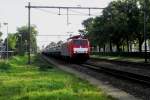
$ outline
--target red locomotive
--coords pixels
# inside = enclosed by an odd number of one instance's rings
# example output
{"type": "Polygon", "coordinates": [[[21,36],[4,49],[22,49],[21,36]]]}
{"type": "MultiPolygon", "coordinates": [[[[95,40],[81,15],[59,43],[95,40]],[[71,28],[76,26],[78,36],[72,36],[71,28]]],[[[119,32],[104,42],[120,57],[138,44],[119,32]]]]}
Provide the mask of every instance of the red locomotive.
{"type": "Polygon", "coordinates": [[[76,35],[78,36],[69,37],[71,38],[67,39],[67,42],[66,42],[61,45],[54,46],[50,47],[48,45],[44,51],[44,54],[49,55],[50,55],[54,56],[59,57],[61,56],[62,58],[71,60],[76,61],[86,61],[88,58],[89,60],[90,46],[88,39],[85,38],[80,35],[76,35]]]}

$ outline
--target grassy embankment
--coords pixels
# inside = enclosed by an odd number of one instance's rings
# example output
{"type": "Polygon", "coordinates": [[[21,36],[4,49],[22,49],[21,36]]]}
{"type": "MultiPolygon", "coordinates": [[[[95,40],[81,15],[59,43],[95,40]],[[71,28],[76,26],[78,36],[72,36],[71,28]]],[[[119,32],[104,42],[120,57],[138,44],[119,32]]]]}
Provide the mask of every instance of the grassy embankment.
{"type": "Polygon", "coordinates": [[[104,59],[118,61],[122,61],[135,62],[139,62],[143,63],[144,62],[144,58],[132,57],[128,57],[114,56],[108,56],[96,55],[92,55],[89,57],[93,58],[104,59]]]}
{"type": "Polygon", "coordinates": [[[113,100],[113,98],[109,96],[108,96],[99,89],[87,83],[87,81],[82,80],[72,75],[52,67],[54,65],[50,65],[45,62],[41,59],[37,57],[34,57],[34,60],[32,65],[27,65],[26,62],[26,57],[17,56],[12,58],[11,58],[8,63],[7,63],[3,61],[0,62],[0,100],[50,100],[113,100]]]}

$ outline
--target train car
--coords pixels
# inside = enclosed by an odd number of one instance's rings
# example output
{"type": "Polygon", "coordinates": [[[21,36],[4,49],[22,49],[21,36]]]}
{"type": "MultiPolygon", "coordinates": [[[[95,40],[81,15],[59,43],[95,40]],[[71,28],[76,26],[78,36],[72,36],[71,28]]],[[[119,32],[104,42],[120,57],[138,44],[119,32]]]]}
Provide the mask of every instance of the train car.
{"type": "Polygon", "coordinates": [[[89,59],[90,47],[88,39],[86,39],[82,37],[79,35],[77,36],[76,36],[69,38],[67,42],[63,44],[62,43],[61,56],[62,56],[69,59],[76,61],[87,61],[85,60],[89,59]]]}
{"type": "Polygon", "coordinates": [[[57,46],[53,46],[50,45],[46,46],[46,47],[43,51],[42,53],[47,56],[60,57],[61,56],[60,52],[61,54],[61,47],[56,45],[57,46]]]}
{"type": "Polygon", "coordinates": [[[84,38],[80,35],[76,35],[78,36],[74,36],[67,39],[67,42],[60,44],[62,45],[51,46],[47,46],[44,51],[44,54],[56,57],[60,57],[66,60],[76,61],[80,61],[82,62],[87,60],[88,58],[89,60],[90,49],[90,45],[88,39],[84,38]]]}

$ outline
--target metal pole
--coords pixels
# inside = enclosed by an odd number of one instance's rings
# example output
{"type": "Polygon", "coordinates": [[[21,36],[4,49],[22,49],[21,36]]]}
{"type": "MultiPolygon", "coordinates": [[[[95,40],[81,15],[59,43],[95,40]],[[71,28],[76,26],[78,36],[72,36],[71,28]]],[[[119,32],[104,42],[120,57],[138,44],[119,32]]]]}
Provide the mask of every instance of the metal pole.
{"type": "Polygon", "coordinates": [[[22,55],[22,36],[23,35],[19,34],[20,40],[20,52],[22,55]]]}
{"type": "Polygon", "coordinates": [[[28,64],[31,64],[30,53],[30,7],[31,9],[30,5],[30,1],[28,4],[28,64]]]}
{"type": "Polygon", "coordinates": [[[1,22],[0,24],[0,33],[1,31],[1,22]]]}
{"type": "Polygon", "coordinates": [[[7,62],[8,60],[8,23],[7,25],[7,62]]]}
{"type": "Polygon", "coordinates": [[[7,25],[7,38],[6,45],[6,49],[7,55],[6,53],[7,59],[8,62],[8,23],[4,23],[2,24],[7,25]]]}
{"type": "Polygon", "coordinates": [[[89,17],[91,14],[91,10],[90,12],[91,9],[89,7],[89,17]]]}
{"type": "Polygon", "coordinates": [[[25,55],[28,51],[27,52],[28,49],[27,40],[25,40],[25,45],[24,43],[25,49],[25,55]]]}
{"type": "Polygon", "coordinates": [[[22,44],[23,46],[22,41],[22,34],[21,36],[21,53],[23,50],[22,51],[23,47],[22,44]]]}
{"type": "MultiPolygon", "coordinates": [[[[2,58],[2,44],[0,48],[1,53],[0,54],[0,58],[2,58]]],[[[1,22],[0,24],[0,33],[1,31],[1,22]]]]}
{"type": "Polygon", "coordinates": [[[69,24],[69,9],[67,7],[67,27],[69,24]]]}
{"type": "Polygon", "coordinates": [[[145,47],[145,63],[147,63],[147,28],[146,30],[147,22],[147,5],[146,4],[147,0],[145,0],[144,3],[144,39],[145,45],[144,43],[145,47]]]}

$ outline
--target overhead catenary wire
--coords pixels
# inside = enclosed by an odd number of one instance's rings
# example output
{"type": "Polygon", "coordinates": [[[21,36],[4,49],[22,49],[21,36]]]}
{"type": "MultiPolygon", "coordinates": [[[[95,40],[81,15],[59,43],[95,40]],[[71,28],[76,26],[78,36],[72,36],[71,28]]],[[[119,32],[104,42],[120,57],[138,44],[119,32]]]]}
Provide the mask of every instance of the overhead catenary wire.
{"type": "Polygon", "coordinates": [[[88,15],[93,16],[98,16],[98,13],[96,14],[97,13],[91,14],[91,11],[90,14],[89,13],[85,13],[78,11],[72,10],[74,9],[69,9],[69,12],[75,12],[73,13],[67,13],[69,14],[65,13],[61,13],[60,7],[58,11],[59,12],[55,12],[48,10],[40,8],[36,8],[36,10],[37,10],[47,13],[55,15],[63,15],[61,16],[66,15],[64,16],[68,15],[72,15],[83,16],[90,16],[88,15]]]}
{"type": "Polygon", "coordinates": [[[44,34],[46,35],[35,35],[38,36],[71,36],[69,35],[48,35],[44,34]]]}
{"type": "Polygon", "coordinates": [[[81,12],[73,10],[74,9],[70,9],[70,11],[77,13],[81,15],[86,15],[87,16],[89,14],[81,12]]]}
{"type": "MultiPolygon", "coordinates": [[[[73,7],[69,6],[71,7],[67,6],[30,6],[30,8],[52,8],[50,9],[54,8],[52,9],[56,8],[59,9],[57,8],[64,9],[104,9],[106,8],[94,7],[73,7]]],[[[29,6],[24,6],[27,8],[29,8],[29,6]]]]}
{"type": "Polygon", "coordinates": [[[49,10],[38,8],[35,10],[40,10],[40,11],[52,14],[57,15],[57,12],[53,12],[49,10]]]}
{"type": "Polygon", "coordinates": [[[40,42],[44,42],[49,43],[53,41],[37,41],[40,42]]]}

